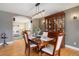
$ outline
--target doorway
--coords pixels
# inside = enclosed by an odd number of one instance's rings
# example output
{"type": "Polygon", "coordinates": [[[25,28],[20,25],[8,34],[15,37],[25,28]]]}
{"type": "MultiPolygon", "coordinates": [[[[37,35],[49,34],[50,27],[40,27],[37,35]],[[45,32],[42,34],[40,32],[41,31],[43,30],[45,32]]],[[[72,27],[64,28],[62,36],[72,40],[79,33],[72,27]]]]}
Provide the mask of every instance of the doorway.
{"type": "Polygon", "coordinates": [[[21,16],[15,16],[13,22],[13,34],[12,32],[13,36],[13,39],[17,40],[18,39],[23,39],[22,36],[22,32],[25,30],[32,31],[32,28],[31,19],[21,16]]]}

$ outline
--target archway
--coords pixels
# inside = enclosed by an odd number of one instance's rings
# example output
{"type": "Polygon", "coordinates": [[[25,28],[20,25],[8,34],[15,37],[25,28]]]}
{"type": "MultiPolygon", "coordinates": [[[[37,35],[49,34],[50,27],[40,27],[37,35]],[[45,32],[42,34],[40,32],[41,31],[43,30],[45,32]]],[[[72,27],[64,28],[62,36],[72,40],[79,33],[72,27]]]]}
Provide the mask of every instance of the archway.
{"type": "Polygon", "coordinates": [[[15,16],[13,19],[13,39],[22,39],[22,31],[26,30],[31,31],[32,31],[32,28],[31,19],[27,18],[28,17],[19,16],[15,16]]]}

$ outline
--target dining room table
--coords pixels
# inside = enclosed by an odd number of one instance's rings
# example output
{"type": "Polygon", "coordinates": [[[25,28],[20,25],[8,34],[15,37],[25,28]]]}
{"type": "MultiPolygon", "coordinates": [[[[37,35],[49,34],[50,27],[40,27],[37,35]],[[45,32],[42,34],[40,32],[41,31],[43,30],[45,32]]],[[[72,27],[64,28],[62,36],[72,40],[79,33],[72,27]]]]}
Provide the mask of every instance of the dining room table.
{"type": "Polygon", "coordinates": [[[53,38],[46,37],[42,37],[42,35],[39,35],[35,36],[31,35],[30,37],[29,35],[29,41],[30,41],[38,45],[39,46],[39,50],[43,47],[47,46],[48,44],[52,42],[52,44],[55,44],[55,39],[53,38]]]}

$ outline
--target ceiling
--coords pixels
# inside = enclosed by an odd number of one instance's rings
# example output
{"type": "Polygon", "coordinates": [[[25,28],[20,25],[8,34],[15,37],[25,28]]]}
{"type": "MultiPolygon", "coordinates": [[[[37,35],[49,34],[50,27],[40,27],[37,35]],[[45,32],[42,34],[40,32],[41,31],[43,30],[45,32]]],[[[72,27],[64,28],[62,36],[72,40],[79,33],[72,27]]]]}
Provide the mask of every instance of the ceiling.
{"type": "MultiPolygon", "coordinates": [[[[36,13],[36,10],[35,3],[0,3],[0,9],[1,11],[5,11],[18,14],[30,17],[36,13]]],[[[43,16],[45,16],[55,13],[68,9],[76,6],[79,6],[79,3],[41,3],[39,6],[39,10],[45,10],[45,15],[43,16]]]]}

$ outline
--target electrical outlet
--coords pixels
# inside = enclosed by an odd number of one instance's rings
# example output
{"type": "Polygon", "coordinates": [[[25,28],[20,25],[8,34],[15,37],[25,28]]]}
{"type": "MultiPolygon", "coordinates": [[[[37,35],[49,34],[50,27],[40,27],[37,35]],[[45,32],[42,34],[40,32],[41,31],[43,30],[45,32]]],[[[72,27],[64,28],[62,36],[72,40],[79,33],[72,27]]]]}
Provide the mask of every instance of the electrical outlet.
{"type": "Polygon", "coordinates": [[[77,45],[76,41],[75,43],[74,41],[74,45],[77,45]]]}

